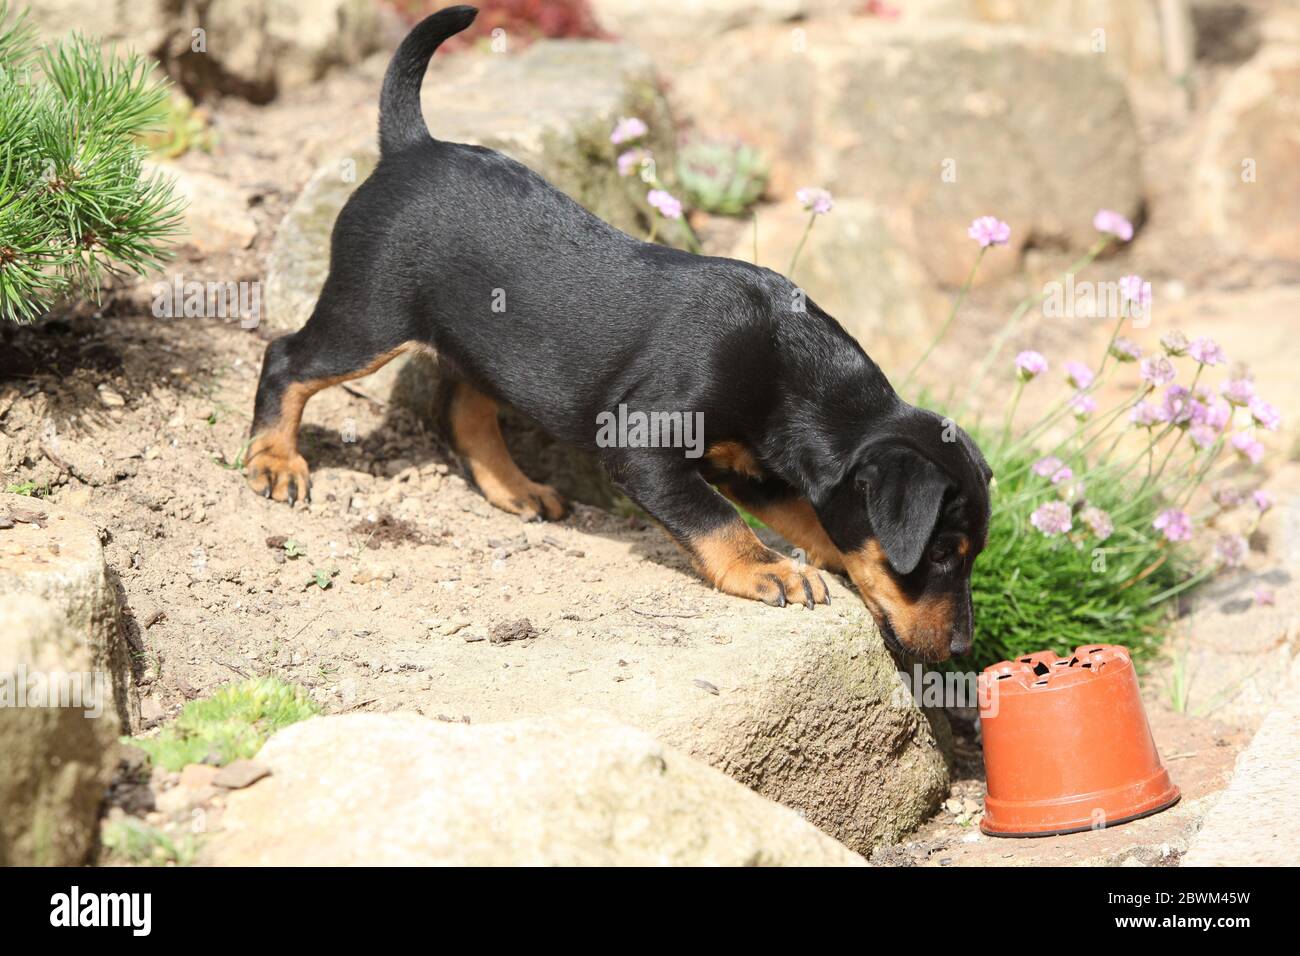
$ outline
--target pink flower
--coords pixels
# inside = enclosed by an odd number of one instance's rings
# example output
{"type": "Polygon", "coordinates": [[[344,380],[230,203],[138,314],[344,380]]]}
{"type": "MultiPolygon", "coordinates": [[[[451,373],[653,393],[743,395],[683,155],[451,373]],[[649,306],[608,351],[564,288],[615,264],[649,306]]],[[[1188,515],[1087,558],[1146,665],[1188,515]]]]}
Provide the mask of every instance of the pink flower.
{"type": "Polygon", "coordinates": [[[1010,228],[1008,224],[999,220],[993,216],[983,216],[975,219],[971,224],[968,230],[968,235],[979,243],[980,247],[987,247],[991,245],[1002,245],[1008,242],[1010,234],[1010,228]]]}
{"type": "Polygon", "coordinates": [[[1276,407],[1256,395],[1250,399],[1248,407],[1253,420],[1268,431],[1276,431],[1280,427],[1281,421],[1280,413],[1276,407]]]}
{"type": "Polygon", "coordinates": [[[1220,432],[1224,430],[1230,422],[1232,417],[1232,406],[1227,402],[1221,399],[1215,399],[1206,406],[1205,423],[1206,425],[1220,432]]]}
{"type": "Polygon", "coordinates": [[[611,143],[618,145],[638,139],[648,134],[648,127],[641,119],[634,117],[623,117],[618,120],[610,137],[611,143]]]}
{"type": "Polygon", "coordinates": [[[1261,586],[1254,591],[1253,597],[1255,605],[1264,606],[1273,606],[1275,603],[1275,593],[1270,589],[1261,586]]]}
{"type": "Polygon", "coordinates": [[[1163,347],[1168,354],[1175,357],[1184,355],[1190,345],[1186,337],[1181,331],[1173,330],[1161,336],[1160,340],[1163,347]]]}
{"type": "Polygon", "coordinates": [[[810,211],[815,215],[821,215],[829,213],[833,207],[833,198],[830,192],[822,188],[816,187],[805,187],[797,190],[796,197],[806,211],[810,211]]]}
{"type": "Polygon", "coordinates": [[[1265,451],[1263,445],[1255,439],[1251,432],[1238,432],[1231,439],[1232,446],[1239,455],[1247,460],[1253,465],[1257,465],[1262,459],[1265,451]]]}
{"type": "Polygon", "coordinates": [[[1184,426],[1197,420],[1198,416],[1204,419],[1204,407],[1191,398],[1191,394],[1187,388],[1176,385],[1172,385],[1166,390],[1160,412],[1161,420],[1175,425],[1184,426]]]}
{"type": "Polygon", "coordinates": [[[1188,431],[1188,436],[1192,444],[1199,449],[1203,449],[1212,445],[1216,440],[1218,436],[1218,432],[1210,426],[1203,424],[1199,424],[1191,427],[1188,431]]]}
{"type": "Polygon", "coordinates": [[[1262,488],[1257,488],[1250,494],[1250,499],[1261,514],[1273,507],[1273,496],[1262,488]]]}
{"type": "Polygon", "coordinates": [[[865,9],[866,13],[883,19],[890,20],[897,19],[901,14],[901,9],[883,0],[868,0],[865,9]]]}
{"type": "Polygon", "coordinates": [[[1224,566],[1233,568],[1241,566],[1244,562],[1249,548],[1248,543],[1242,535],[1226,534],[1220,536],[1216,541],[1214,547],[1215,556],[1224,566]]]}
{"type": "Polygon", "coordinates": [[[1247,379],[1233,379],[1224,381],[1220,390],[1224,398],[1234,406],[1248,406],[1255,393],[1253,383],[1247,379]]]}
{"type": "Polygon", "coordinates": [[[1155,356],[1142,360],[1140,366],[1140,372],[1142,379],[1154,387],[1163,386],[1173,381],[1176,376],[1176,371],[1169,359],[1163,356],[1155,356]]]}
{"type": "Polygon", "coordinates": [[[1071,401],[1070,407],[1075,418],[1081,421],[1085,420],[1096,411],[1097,403],[1093,397],[1085,394],[1077,394],[1071,401]]]}
{"type": "Polygon", "coordinates": [[[1161,511],[1153,521],[1153,527],[1163,533],[1165,538],[1171,542],[1185,541],[1191,538],[1191,520],[1187,513],[1179,509],[1172,508],[1161,511]]]}
{"type": "Polygon", "coordinates": [[[1095,536],[1101,541],[1107,540],[1114,532],[1113,521],[1108,513],[1101,509],[1094,506],[1088,506],[1079,515],[1081,522],[1088,526],[1095,536]]]}
{"type": "Polygon", "coordinates": [[[1116,211],[1101,208],[1096,214],[1093,221],[1094,228],[1101,232],[1113,234],[1123,241],[1127,242],[1131,240],[1134,232],[1131,222],[1116,211]]]}
{"type": "Polygon", "coordinates": [[[1069,361],[1064,364],[1064,369],[1069,383],[1079,390],[1087,389],[1095,379],[1095,375],[1087,365],[1078,361],[1069,361]]]}
{"type": "Polygon", "coordinates": [[[1042,504],[1030,515],[1030,522],[1044,535],[1050,537],[1067,533],[1072,529],[1072,515],[1070,506],[1063,502],[1056,501],[1042,504]]]}
{"type": "Polygon", "coordinates": [[[1209,337],[1201,337],[1193,341],[1187,349],[1187,354],[1201,364],[1208,366],[1214,366],[1225,364],[1227,360],[1222,348],[1209,337]]]}
{"type": "Polygon", "coordinates": [[[1143,280],[1140,276],[1134,274],[1122,277],[1119,281],[1120,298],[1133,303],[1143,310],[1150,305],[1152,298],[1151,284],[1143,280]]]}
{"type": "Polygon", "coordinates": [[[668,219],[680,219],[682,215],[682,203],[666,191],[661,189],[653,189],[647,195],[647,201],[664,217],[668,219]]]}
{"type": "Polygon", "coordinates": [[[1130,413],[1130,420],[1139,427],[1151,427],[1162,421],[1160,410],[1147,401],[1141,401],[1135,405],[1130,413]]]}
{"type": "Polygon", "coordinates": [[[1142,357],[1142,350],[1137,344],[1124,337],[1117,337],[1109,348],[1109,354],[1121,362],[1133,362],[1142,357]]]}
{"type": "Polygon", "coordinates": [[[1048,370],[1048,363],[1046,359],[1041,353],[1030,350],[1024,350],[1016,356],[1015,363],[1020,378],[1024,381],[1029,381],[1048,370]]]}
{"type": "Polygon", "coordinates": [[[617,167],[620,176],[625,177],[630,175],[642,166],[643,162],[651,158],[651,151],[641,148],[635,148],[621,153],[617,159],[617,167]]]}
{"type": "Polygon", "coordinates": [[[1033,472],[1041,477],[1047,477],[1058,471],[1063,465],[1062,460],[1054,456],[1046,456],[1034,462],[1031,467],[1033,472]]]}

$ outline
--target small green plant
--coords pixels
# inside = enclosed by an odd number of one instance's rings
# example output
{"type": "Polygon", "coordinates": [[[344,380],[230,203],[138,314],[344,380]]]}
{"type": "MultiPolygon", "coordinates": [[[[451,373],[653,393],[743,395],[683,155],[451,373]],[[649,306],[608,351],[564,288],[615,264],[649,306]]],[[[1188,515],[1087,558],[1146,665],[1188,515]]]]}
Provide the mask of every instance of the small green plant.
{"type": "Polygon", "coordinates": [[[332,586],[332,578],[339,573],[338,569],[329,570],[317,569],[312,574],[305,584],[305,588],[316,587],[322,590],[329,590],[332,586]]]}
{"type": "Polygon", "coordinates": [[[1179,651],[1173,655],[1172,667],[1169,677],[1168,690],[1170,707],[1174,712],[1182,714],[1187,712],[1190,695],[1190,680],[1187,670],[1187,658],[1185,652],[1179,651]]]}
{"type": "Polygon", "coordinates": [[[126,270],[144,275],[170,256],[169,241],[181,230],[181,201],[174,195],[172,184],[160,175],[145,179],[141,169],[145,152],[135,138],[160,124],[168,89],[151,78],[151,65],[144,57],[105,55],[96,41],[79,35],[38,49],[35,30],[23,14],[11,19],[6,1],[0,0],[0,317],[19,322],[35,320],[62,297],[97,294],[102,278],[126,270]]]}
{"type": "Polygon", "coordinates": [[[729,216],[740,216],[764,194],[769,171],[760,152],[750,145],[732,141],[694,138],[680,147],[677,158],[677,176],[687,199],[692,206],[710,213],[729,216]]]}
{"type": "Polygon", "coordinates": [[[222,468],[228,470],[242,471],[245,465],[245,461],[247,452],[252,443],[251,437],[243,443],[233,460],[228,460],[225,456],[224,452],[216,455],[212,456],[212,460],[222,468]]]}
{"type": "Polygon", "coordinates": [[[12,483],[6,486],[5,491],[8,493],[34,497],[39,497],[42,486],[37,485],[34,481],[29,480],[21,483],[12,483]]]}
{"type": "Polygon", "coordinates": [[[320,711],[302,689],[271,677],[262,677],[222,686],[209,697],[186,704],[180,715],[154,738],[130,738],[130,743],[146,751],[155,765],[176,772],[188,764],[206,762],[223,765],[237,759],[253,757],[275,731],[316,714],[320,711]]]}
{"type": "Polygon", "coordinates": [[[197,857],[198,841],[193,835],[187,835],[175,841],[164,832],[135,818],[125,817],[106,823],[101,834],[101,841],[110,861],[136,865],[169,866],[191,866],[197,857]]]}
{"type": "Polygon", "coordinates": [[[141,133],[137,140],[150,152],[168,159],[177,158],[192,149],[210,152],[215,144],[215,136],[210,126],[206,112],[196,108],[192,100],[178,91],[173,91],[164,108],[160,127],[141,133]]]}
{"type": "Polygon", "coordinates": [[[300,546],[298,542],[294,539],[290,539],[285,542],[283,548],[286,558],[293,559],[306,555],[306,550],[300,546]]]}

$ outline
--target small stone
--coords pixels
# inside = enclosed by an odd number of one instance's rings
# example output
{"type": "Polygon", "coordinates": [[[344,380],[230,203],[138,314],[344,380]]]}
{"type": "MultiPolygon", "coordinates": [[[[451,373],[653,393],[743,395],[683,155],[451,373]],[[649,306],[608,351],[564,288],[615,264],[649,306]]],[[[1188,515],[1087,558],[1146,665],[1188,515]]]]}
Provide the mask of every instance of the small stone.
{"type": "Polygon", "coordinates": [[[489,631],[489,639],[492,643],[496,644],[536,638],[539,633],[528,618],[520,618],[512,622],[500,622],[492,626],[489,631]]]}
{"type": "Polygon", "coordinates": [[[947,811],[954,814],[958,814],[962,812],[963,804],[961,800],[955,798],[951,798],[944,803],[944,806],[947,811]]]}
{"type": "Polygon", "coordinates": [[[227,789],[243,789],[270,775],[271,771],[263,765],[247,759],[238,759],[218,771],[214,776],[212,781],[213,785],[227,789]]]}
{"type": "Polygon", "coordinates": [[[699,678],[694,678],[692,682],[694,686],[698,687],[713,695],[719,695],[720,692],[718,687],[709,681],[699,678]]]}
{"type": "Polygon", "coordinates": [[[392,581],[396,575],[392,568],[377,562],[365,562],[354,574],[352,578],[353,583],[366,584],[377,581],[392,581]]]}
{"type": "Polygon", "coordinates": [[[126,404],[124,398],[114,390],[104,383],[97,387],[97,393],[101,402],[105,407],[112,408],[117,408],[122,407],[126,404]]]}
{"type": "Polygon", "coordinates": [[[182,769],[178,786],[190,790],[199,790],[213,785],[213,779],[217,776],[218,768],[203,764],[189,764],[182,769]]]}

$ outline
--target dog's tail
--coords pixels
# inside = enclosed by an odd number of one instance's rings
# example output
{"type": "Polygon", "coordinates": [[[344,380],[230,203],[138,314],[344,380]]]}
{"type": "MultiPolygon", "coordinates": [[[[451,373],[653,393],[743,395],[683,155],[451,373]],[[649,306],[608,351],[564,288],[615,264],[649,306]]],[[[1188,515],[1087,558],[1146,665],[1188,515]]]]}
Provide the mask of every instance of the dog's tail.
{"type": "Polygon", "coordinates": [[[431,57],[442,42],[465,29],[472,23],[478,12],[473,6],[459,5],[446,8],[427,17],[413,28],[400,45],[389,64],[383,83],[380,101],[379,135],[381,153],[389,154],[426,140],[430,135],[422,114],[420,99],[421,84],[431,57]]]}

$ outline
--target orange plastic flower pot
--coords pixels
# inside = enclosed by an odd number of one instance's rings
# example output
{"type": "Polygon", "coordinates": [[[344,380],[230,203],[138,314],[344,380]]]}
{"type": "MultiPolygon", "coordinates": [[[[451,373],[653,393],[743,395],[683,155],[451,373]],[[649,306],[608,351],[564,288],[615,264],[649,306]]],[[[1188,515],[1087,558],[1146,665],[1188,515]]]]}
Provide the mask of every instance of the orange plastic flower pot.
{"type": "Polygon", "coordinates": [[[1125,647],[1095,644],[1082,646],[1067,658],[1045,651],[987,667],[980,676],[982,730],[987,786],[982,832],[994,836],[1021,837],[1055,835],[1109,827],[1161,811],[1175,804],[1181,795],[1164,768],[1151,735],[1130,655],[1125,647]]]}

